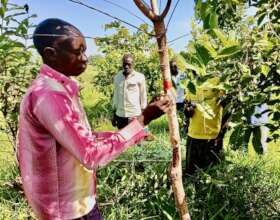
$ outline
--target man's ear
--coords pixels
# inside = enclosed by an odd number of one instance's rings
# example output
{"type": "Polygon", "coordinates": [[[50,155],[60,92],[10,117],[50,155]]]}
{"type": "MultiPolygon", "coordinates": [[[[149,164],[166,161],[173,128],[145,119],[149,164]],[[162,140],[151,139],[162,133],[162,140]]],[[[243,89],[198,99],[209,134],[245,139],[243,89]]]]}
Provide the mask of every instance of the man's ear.
{"type": "Polygon", "coordinates": [[[57,53],[55,48],[49,47],[45,47],[43,51],[43,58],[44,56],[45,60],[52,61],[56,60],[56,57],[57,53]]]}

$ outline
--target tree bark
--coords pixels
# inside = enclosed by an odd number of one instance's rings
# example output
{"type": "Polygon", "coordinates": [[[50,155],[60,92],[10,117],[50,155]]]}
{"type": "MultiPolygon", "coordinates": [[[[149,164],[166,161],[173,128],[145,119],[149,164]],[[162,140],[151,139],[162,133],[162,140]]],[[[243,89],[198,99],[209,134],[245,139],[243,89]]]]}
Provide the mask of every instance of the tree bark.
{"type": "Polygon", "coordinates": [[[160,60],[160,67],[163,79],[163,86],[165,93],[169,95],[173,100],[173,105],[170,112],[168,112],[169,133],[173,154],[172,162],[170,170],[170,175],[172,183],[172,187],[175,197],[176,204],[181,220],[190,220],[190,217],[187,204],[184,190],[183,186],[182,175],[182,170],[181,155],[180,142],[179,127],[178,120],[176,114],[176,104],[175,97],[172,86],[170,70],[169,61],[169,57],[167,45],[166,28],[165,30],[164,18],[168,12],[171,4],[171,0],[168,0],[166,7],[161,15],[158,15],[157,0],[151,0],[152,10],[148,8],[139,0],[134,0],[135,3],[142,12],[152,21],[154,25],[154,29],[157,39],[158,48],[160,60]]]}

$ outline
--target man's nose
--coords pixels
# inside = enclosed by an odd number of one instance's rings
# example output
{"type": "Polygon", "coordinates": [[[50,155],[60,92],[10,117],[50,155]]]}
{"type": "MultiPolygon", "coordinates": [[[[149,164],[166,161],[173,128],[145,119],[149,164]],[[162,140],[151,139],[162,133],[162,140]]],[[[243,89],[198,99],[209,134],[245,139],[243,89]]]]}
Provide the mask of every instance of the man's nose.
{"type": "Polygon", "coordinates": [[[88,61],[88,58],[86,54],[84,52],[81,57],[81,61],[85,63],[89,62],[88,61]]]}

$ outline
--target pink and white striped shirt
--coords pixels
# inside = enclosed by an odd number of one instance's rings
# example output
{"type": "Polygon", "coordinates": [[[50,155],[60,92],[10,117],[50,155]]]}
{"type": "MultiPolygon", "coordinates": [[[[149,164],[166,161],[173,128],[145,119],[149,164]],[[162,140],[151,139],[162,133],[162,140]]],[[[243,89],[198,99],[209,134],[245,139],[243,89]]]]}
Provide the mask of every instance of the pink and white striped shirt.
{"type": "Polygon", "coordinates": [[[78,95],[79,88],[76,82],[46,65],[42,65],[40,73],[28,90],[21,103],[19,124],[18,141],[18,156],[24,191],[29,203],[37,217],[44,220],[57,220],[72,219],[80,217],[88,213],[94,206],[96,202],[96,177],[95,172],[97,167],[104,165],[111,161],[131,145],[143,139],[146,135],[142,125],[135,119],[125,128],[117,132],[110,132],[92,133],[83,108],[78,95]]]}

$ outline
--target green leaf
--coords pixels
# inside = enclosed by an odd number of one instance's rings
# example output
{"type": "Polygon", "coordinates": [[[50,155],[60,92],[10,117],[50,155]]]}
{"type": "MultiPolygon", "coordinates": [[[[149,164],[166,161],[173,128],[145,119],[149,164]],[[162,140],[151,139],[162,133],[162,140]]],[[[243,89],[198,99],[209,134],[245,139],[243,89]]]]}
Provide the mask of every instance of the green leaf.
{"type": "Polygon", "coordinates": [[[205,82],[201,85],[205,88],[209,88],[217,90],[225,90],[224,86],[222,86],[224,85],[220,83],[218,84],[214,84],[208,81],[205,82]]]}
{"type": "Polygon", "coordinates": [[[5,8],[8,2],[8,0],[1,0],[2,7],[3,5],[5,8]]]}
{"type": "Polygon", "coordinates": [[[3,20],[6,10],[6,8],[2,7],[0,7],[0,16],[3,20]]]}
{"type": "Polygon", "coordinates": [[[262,39],[258,41],[255,43],[255,46],[263,50],[268,51],[269,51],[273,49],[274,45],[271,41],[264,39],[262,39]]]}
{"type": "Polygon", "coordinates": [[[203,18],[203,28],[207,30],[208,29],[213,29],[218,28],[218,17],[215,11],[210,11],[205,18],[204,20],[203,18]]]}
{"type": "Polygon", "coordinates": [[[173,220],[173,218],[167,211],[163,210],[162,211],[165,217],[169,220],[173,220]]]}
{"type": "Polygon", "coordinates": [[[195,14],[196,18],[200,18],[201,14],[202,2],[202,0],[197,0],[195,7],[195,14]]]}
{"type": "Polygon", "coordinates": [[[229,139],[229,143],[231,147],[233,150],[240,149],[242,145],[243,141],[244,131],[244,129],[242,125],[239,125],[233,128],[234,130],[231,135],[229,139]]]}
{"type": "Polygon", "coordinates": [[[216,77],[212,75],[214,74],[206,74],[202,76],[197,79],[197,83],[198,85],[202,85],[204,83],[208,80],[213,78],[216,77]]]}
{"type": "Polygon", "coordinates": [[[216,13],[217,12],[213,12],[210,14],[210,18],[209,23],[210,29],[218,28],[218,17],[216,13]]]}
{"type": "Polygon", "coordinates": [[[260,25],[266,16],[267,14],[264,12],[260,14],[259,13],[257,17],[258,17],[257,23],[259,24],[257,25],[260,25]]]}
{"type": "Polygon", "coordinates": [[[201,59],[196,55],[198,54],[192,54],[189,59],[189,64],[196,66],[203,69],[205,68],[205,66],[201,59]]]}
{"type": "Polygon", "coordinates": [[[241,49],[240,45],[232,45],[230,46],[224,47],[218,54],[217,58],[215,59],[218,59],[228,57],[235,55],[241,51],[241,49]]]}
{"type": "Polygon", "coordinates": [[[263,150],[261,140],[261,132],[260,127],[255,128],[253,130],[253,134],[252,143],[255,150],[258,154],[262,154],[263,152],[263,150]]]}
{"type": "Polygon", "coordinates": [[[203,27],[205,30],[210,29],[211,29],[210,26],[209,22],[210,24],[210,14],[208,14],[204,20],[203,18],[203,27]]]}
{"type": "Polygon", "coordinates": [[[216,29],[212,29],[213,32],[216,37],[221,41],[224,46],[225,46],[229,43],[228,42],[226,35],[222,30],[218,29],[214,28],[216,29]]]}
{"type": "Polygon", "coordinates": [[[202,20],[204,20],[207,16],[209,13],[211,9],[212,8],[208,6],[210,5],[206,3],[208,2],[202,2],[200,9],[200,15],[202,20]]]}
{"type": "Polygon", "coordinates": [[[7,10],[7,6],[8,0],[1,0],[0,15],[1,18],[4,18],[5,14],[7,10]]]}
{"type": "Polygon", "coordinates": [[[270,70],[270,67],[267,65],[261,65],[261,72],[266,76],[267,76],[270,70]]]}
{"type": "Polygon", "coordinates": [[[194,83],[190,81],[189,81],[187,85],[188,90],[193,94],[196,94],[196,87],[194,83]]]}
{"type": "Polygon", "coordinates": [[[208,63],[212,58],[210,53],[209,52],[203,45],[199,44],[195,44],[195,46],[196,52],[198,57],[204,65],[205,67],[208,63]]]}
{"type": "Polygon", "coordinates": [[[206,70],[204,66],[204,68],[201,68],[197,66],[187,63],[186,64],[186,69],[193,70],[194,71],[199,75],[205,75],[206,74],[206,70]]]}

